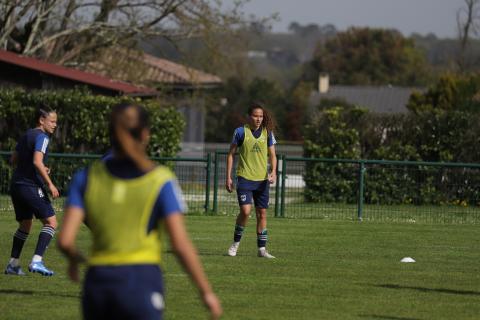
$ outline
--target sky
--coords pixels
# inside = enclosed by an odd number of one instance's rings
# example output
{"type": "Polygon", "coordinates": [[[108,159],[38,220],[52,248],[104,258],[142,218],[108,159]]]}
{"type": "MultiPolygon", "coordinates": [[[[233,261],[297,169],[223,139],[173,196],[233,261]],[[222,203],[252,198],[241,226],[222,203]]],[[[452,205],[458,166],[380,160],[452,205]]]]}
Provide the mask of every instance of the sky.
{"type": "Polygon", "coordinates": [[[465,0],[252,0],[243,7],[246,14],[254,14],[260,17],[278,13],[281,20],[272,24],[273,32],[286,32],[290,23],[295,21],[303,25],[310,23],[321,25],[331,23],[339,30],[344,30],[351,26],[366,26],[384,28],[393,28],[398,30],[408,37],[413,32],[425,35],[431,32],[441,38],[456,38],[456,16],[459,9],[465,6],[465,0]]]}

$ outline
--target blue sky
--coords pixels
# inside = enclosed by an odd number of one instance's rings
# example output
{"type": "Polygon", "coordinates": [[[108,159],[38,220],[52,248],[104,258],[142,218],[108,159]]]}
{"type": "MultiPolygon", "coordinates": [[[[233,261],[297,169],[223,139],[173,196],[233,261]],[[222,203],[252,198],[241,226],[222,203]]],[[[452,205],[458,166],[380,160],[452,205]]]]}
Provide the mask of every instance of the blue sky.
{"type": "Polygon", "coordinates": [[[459,8],[464,7],[464,0],[251,0],[244,8],[246,13],[261,16],[267,16],[275,12],[279,14],[281,20],[273,24],[273,31],[287,31],[289,24],[293,21],[303,24],[314,23],[321,25],[330,23],[336,26],[340,31],[352,26],[364,26],[388,28],[395,28],[407,36],[414,32],[422,34],[433,33],[442,38],[447,37],[456,37],[456,14],[459,8]]]}

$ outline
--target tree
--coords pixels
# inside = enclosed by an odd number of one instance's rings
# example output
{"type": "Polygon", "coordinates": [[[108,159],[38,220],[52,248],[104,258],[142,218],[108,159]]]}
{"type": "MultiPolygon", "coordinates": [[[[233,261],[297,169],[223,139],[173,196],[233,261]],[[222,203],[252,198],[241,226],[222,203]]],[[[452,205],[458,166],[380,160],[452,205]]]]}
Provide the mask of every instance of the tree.
{"type": "Polygon", "coordinates": [[[303,129],[306,123],[307,117],[308,100],[310,92],[312,91],[312,87],[310,83],[304,82],[300,82],[292,89],[288,97],[287,110],[285,122],[285,139],[291,141],[303,141],[303,129]]]}
{"type": "Polygon", "coordinates": [[[228,79],[216,98],[218,99],[221,97],[226,99],[225,105],[221,106],[216,103],[210,103],[208,111],[206,131],[206,141],[211,142],[230,142],[232,137],[233,129],[241,125],[247,121],[247,111],[250,105],[255,102],[260,103],[273,114],[279,125],[275,133],[276,137],[278,138],[283,136],[284,121],[285,117],[284,104],[285,95],[281,89],[273,82],[265,79],[255,78],[250,83],[245,83],[237,77],[233,77],[228,79]]]}
{"type": "Polygon", "coordinates": [[[435,110],[454,111],[454,110],[480,113],[480,75],[476,74],[468,75],[461,75],[445,74],[433,85],[425,92],[414,92],[411,96],[407,105],[409,110],[416,114],[426,111],[435,110]]]}
{"type": "Polygon", "coordinates": [[[308,64],[305,74],[305,79],[315,81],[320,72],[328,72],[334,83],[356,85],[421,85],[427,81],[428,69],[424,55],[415,46],[412,40],[404,38],[399,32],[392,30],[361,28],[351,28],[344,32],[340,32],[334,37],[317,47],[313,60],[308,64]]]}
{"type": "Polygon", "coordinates": [[[457,13],[457,25],[459,41],[459,53],[457,59],[457,65],[460,72],[465,72],[469,67],[471,63],[470,58],[467,56],[469,49],[471,34],[478,34],[479,28],[479,21],[480,17],[479,12],[480,0],[464,0],[465,7],[459,9],[457,13]]]}
{"type": "Polygon", "coordinates": [[[0,47],[26,55],[39,57],[60,64],[78,64],[93,58],[100,49],[116,45],[132,48],[139,41],[156,36],[161,36],[173,42],[186,38],[201,37],[207,40],[206,34],[221,33],[237,28],[253,21],[265,22],[266,19],[246,18],[241,9],[246,0],[235,1],[227,11],[223,9],[221,0],[212,1],[204,0],[90,0],[0,0],[0,47]]]}

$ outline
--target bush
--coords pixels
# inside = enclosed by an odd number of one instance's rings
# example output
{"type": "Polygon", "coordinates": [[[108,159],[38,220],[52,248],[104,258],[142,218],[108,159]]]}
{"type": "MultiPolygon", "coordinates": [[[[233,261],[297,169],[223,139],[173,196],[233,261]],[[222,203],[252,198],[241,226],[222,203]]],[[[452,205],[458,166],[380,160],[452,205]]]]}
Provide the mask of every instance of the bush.
{"type": "MultiPolygon", "coordinates": [[[[353,119],[352,115],[362,115],[363,111],[356,109],[345,109],[341,107],[334,107],[325,109],[318,113],[306,128],[304,151],[305,157],[318,158],[329,158],[360,159],[360,143],[359,134],[356,129],[349,125],[349,120],[353,119]]],[[[351,203],[356,201],[356,172],[352,165],[345,164],[307,163],[306,172],[304,178],[306,185],[304,197],[306,201],[311,202],[325,201],[330,202],[338,201],[346,203],[351,203]]]]}
{"type": "Polygon", "coordinates": [[[27,129],[35,126],[35,109],[41,103],[45,103],[57,111],[58,115],[58,127],[54,137],[51,141],[50,150],[55,152],[68,153],[103,153],[110,148],[108,133],[108,118],[112,106],[121,102],[131,102],[144,105],[150,114],[151,118],[151,139],[149,147],[149,153],[154,156],[172,157],[176,155],[180,148],[181,137],[185,123],[182,115],[171,106],[164,106],[161,101],[155,100],[142,101],[128,97],[109,97],[93,95],[85,89],[81,89],[57,91],[39,91],[27,92],[21,89],[0,89],[0,150],[13,150],[18,139],[27,129]]]}

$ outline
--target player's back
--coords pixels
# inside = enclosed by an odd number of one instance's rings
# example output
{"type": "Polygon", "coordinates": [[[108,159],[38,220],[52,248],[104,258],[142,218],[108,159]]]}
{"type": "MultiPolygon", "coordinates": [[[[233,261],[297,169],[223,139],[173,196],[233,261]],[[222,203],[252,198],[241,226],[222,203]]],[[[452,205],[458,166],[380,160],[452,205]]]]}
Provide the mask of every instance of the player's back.
{"type": "Polygon", "coordinates": [[[159,230],[149,230],[150,217],[158,195],[163,185],[174,176],[166,167],[158,167],[152,171],[136,178],[128,179],[123,179],[113,176],[102,161],[97,161],[89,168],[88,183],[85,194],[86,219],[94,238],[91,256],[89,263],[93,265],[153,264],[160,263],[161,244],[158,237],[159,230]]]}
{"type": "Polygon", "coordinates": [[[34,185],[43,185],[43,180],[37,172],[33,163],[33,155],[36,150],[45,154],[44,163],[46,160],[46,155],[49,139],[47,135],[41,129],[29,129],[20,139],[17,144],[15,151],[17,152],[17,164],[12,179],[12,183],[34,185]]]}

